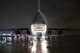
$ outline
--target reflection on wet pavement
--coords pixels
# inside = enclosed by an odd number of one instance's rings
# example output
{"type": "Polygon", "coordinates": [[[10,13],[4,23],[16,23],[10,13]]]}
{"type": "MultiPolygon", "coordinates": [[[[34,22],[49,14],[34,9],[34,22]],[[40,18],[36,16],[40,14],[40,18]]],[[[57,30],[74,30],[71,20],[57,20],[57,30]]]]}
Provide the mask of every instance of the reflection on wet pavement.
{"type": "Polygon", "coordinates": [[[43,40],[39,41],[35,41],[34,39],[33,44],[31,47],[30,44],[28,46],[27,42],[12,42],[12,45],[11,43],[5,44],[0,45],[0,53],[80,53],[80,49],[79,51],[80,47],[80,37],[78,36],[79,37],[75,36],[77,37],[67,36],[63,36],[65,37],[57,37],[57,40],[53,39],[56,37],[52,37],[52,40],[50,41],[43,40]],[[31,48],[32,48],[32,49],[31,50],[31,48]]]}
{"type": "Polygon", "coordinates": [[[33,44],[32,49],[32,53],[48,53],[47,45],[47,41],[45,40],[41,40],[43,41],[34,41],[33,44]]]}

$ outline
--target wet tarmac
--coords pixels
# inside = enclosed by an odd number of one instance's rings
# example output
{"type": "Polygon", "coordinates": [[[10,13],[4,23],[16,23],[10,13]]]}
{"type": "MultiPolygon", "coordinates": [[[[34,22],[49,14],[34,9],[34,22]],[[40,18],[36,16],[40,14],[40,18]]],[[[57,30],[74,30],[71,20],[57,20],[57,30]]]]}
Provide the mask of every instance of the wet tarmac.
{"type": "Polygon", "coordinates": [[[27,44],[27,42],[16,42],[4,44],[0,45],[0,53],[80,53],[80,36],[60,36],[59,38],[58,36],[56,40],[55,37],[52,37],[52,40],[47,40],[37,41],[33,41],[33,45],[27,44]]]}

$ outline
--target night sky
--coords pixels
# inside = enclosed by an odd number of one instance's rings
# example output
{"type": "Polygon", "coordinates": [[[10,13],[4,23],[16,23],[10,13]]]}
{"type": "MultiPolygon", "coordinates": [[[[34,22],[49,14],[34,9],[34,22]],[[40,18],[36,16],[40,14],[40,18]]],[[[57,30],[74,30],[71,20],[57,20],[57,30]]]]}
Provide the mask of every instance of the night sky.
{"type": "MultiPolygon", "coordinates": [[[[48,20],[48,27],[51,28],[49,27],[54,28],[80,28],[80,8],[79,4],[80,6],[80,1],[78,0],[41,0],[41,9],[42,13],[44,13],[48,20]]],[[[9,28],[7,29],[12,28],[21,28],[30,27],[31,23],[32,23],[32,19],[33,19],[37,12],[37,0],[0,0],[0,29],[4,29],[9,28]]]]}

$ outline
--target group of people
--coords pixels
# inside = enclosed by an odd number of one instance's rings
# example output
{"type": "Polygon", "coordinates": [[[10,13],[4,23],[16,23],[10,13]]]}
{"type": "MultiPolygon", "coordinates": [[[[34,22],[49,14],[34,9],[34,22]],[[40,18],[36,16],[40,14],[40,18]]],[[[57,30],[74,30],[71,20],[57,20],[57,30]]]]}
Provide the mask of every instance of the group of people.
{"type": "Polygon", "coordinates": [[[40,34],[39,32],[37,35],[37,40],[40,41],[42,36],[41,32],[40,34]]]}

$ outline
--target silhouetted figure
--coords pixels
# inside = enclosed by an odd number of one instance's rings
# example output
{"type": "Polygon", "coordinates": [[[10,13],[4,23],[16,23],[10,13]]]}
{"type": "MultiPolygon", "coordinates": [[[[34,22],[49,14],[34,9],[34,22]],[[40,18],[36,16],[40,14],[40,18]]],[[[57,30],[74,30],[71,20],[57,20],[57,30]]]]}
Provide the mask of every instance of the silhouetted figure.
{"type": "Polygon", "coordinates": [[[63,31],[64,30],[59,30],[58,33],[58,35],[62,35],[63,31]]]}
{"type": "Polygon", "coordinates": [[[39,32],[37,35],[37,39],[39,42],[42,36],[41,32],[40,34],[39,32]]]}

